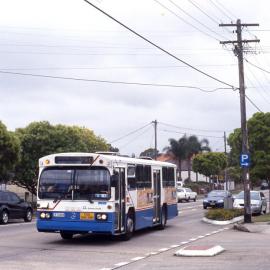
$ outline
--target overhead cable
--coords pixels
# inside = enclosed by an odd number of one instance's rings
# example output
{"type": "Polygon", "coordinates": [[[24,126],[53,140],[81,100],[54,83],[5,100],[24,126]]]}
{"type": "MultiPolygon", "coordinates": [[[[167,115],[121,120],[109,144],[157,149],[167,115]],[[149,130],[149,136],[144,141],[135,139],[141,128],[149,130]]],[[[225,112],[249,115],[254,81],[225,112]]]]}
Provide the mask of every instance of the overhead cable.
{"type": "Polygon", "coordinates": [[[118,141],[123,139],[135,133],[136,133],[141,130],[147,127],[148,126],[152,125],[152,122],[149,123],[135,130],[128,133],[127,134],[120,137],[116,139],[111,141],[111,142],[108,143],[111,144],[118,141]]]}
{"type": "Polygon", "coordinates": [[[181,88],[195,89],[204,92],[208,93],[215,92],[219,90],[237,90],[235,89],[223,87],[216,88],[209,90],[204,89],[199,87],[187,85],[164,84],[145,83],[135,82],[116,81],[106,80],[89,79],[83,78],[70,77],[56,76],[40,74],[25,73],[17,72],[6,71],[0,70],[0,74],[7,74],[25,76],[36,77],[47,78],[56,79],[69,80],[78,81],[91,82],[102,83],[117,84],[132,85],[147,86],[160,87],[181,88]]]}
{"type": "Polygon", "coordinates": [[[87,3],[105,15],[131,32],[142,39],[150,44],[155,47],[172,57],[177,60],[188,66],[194,70],[212,79],[230,87],[233,89],[236,89],[236,87],[217,78],[197,68],[183,60],[177,57],[168,51],[164,49],[159,46],[132,29],[110,15],[87,0],[82,0],[87,3]]]}
{"type": "Polygon", "coordinates": [[[220,34],[215,31],[197,19],[193,16],[191,15],[182,8],[177,4],[174,1],[170,0],[168,1],[170,2],[176,7],[189,17],[191,18],[205,28],[209,31],[223,38],[223,39],[227,39],[227,38],[220,34]]]}

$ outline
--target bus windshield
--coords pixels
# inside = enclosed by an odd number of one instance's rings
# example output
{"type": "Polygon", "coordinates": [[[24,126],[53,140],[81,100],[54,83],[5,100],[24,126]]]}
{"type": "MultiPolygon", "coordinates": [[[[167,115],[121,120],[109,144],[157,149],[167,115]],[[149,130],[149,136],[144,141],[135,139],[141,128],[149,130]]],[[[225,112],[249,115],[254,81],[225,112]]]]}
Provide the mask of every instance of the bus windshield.
{"type": "Polygon", "coordinates": [[[65,199],[82,200],[103,199],[110,199],[110,175],[109,171],[105,168],[99,167],[94,167],[86,168],[80,167],[72,168],[62,167],[60,168],[50,168],[43,170],[40,176],[39,181],[39,187],[38,194],[40,199],[65,199]]]}

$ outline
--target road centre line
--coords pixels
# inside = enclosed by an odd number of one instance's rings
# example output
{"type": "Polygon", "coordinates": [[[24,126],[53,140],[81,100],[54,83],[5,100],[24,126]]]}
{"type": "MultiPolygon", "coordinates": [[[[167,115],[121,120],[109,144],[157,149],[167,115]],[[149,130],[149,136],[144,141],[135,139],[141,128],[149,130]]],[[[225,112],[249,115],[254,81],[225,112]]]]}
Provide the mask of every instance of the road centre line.
{"type": "Polygon", "coordinates": [[[211,232],[204,235],[201,235],[195,238],[192,238],[187,241],[184,241],[179,244],[172,245],[168,248],[162,248],[155,252],[150,252],[145,254],[145,256],[132,258],[129,262],[121,262],[116,264],[115,263],[113,268],[103,268],[99,270],[112,270],[120,268],[123,266],[133,263],[134,263],[141,260],[146,259],[155,255],[159,255],[161,253],[166,252],[173,249],[177,248],[184,245],[201,239],[215,234],[220,233],[224,231],[229,229],[229,227],[224,227],[224,228],[214,231],[211,232]]]}

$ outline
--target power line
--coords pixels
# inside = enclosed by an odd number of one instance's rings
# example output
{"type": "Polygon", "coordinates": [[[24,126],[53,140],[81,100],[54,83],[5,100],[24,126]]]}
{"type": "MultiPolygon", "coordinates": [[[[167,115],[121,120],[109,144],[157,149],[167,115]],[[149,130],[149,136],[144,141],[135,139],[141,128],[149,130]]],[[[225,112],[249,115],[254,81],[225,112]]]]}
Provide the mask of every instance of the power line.
{"type": "Polygon", "coordinates": [[[214,138],[223,139],[223,136],[220,137],[216,136],[209,135],[193,134],[184,132],[180,132],[172,130],[167,130],[165,129],[161,130],[163,129],[159,130],[162,131],[170,133],[174,133],[186,135],[194,135],[200,137],[214,138]]]}
{"type": "Polygon", "coordinates": [[[215,92],[219,90],[233,90],[235,91],[236,89],[222,87],[216,88],[209,90],[203,89],[199,87],[186,85],[163,84],[146,83],[134,82],[117,81],[105,80],[90,79],[80,78],[71,77],[55,76],[49,75],[35,74],[29,73],[13,72],[0,70],[0,74],[20,75],[21,76],[39,77],[44,78],[58,79],[67,80],[79,81],[90,82],[102,83],[117,84],[132,85],[147,86],[160,87],[181,88],[195,89],[204,92],[208,93],[215,92]]]}
{"type": "Polygon", "coordinates": [[[191,0],[187,0],[200,11],[211,20],[218,25],[219,23],[220,22],[216,20],[205,12],[205,11],[200,8],[198,4],[196,4],[191,0]]]}
{"type": "Polygon", "coordinates": [[[261,109],[249,98],[245,93],[245,96],[250,103],[260,112],[262,112],[261,109]]]}
{"type": "Polygon", "coordinates": [[[244,58],[247,63],[255,67],[260,70],[270,74],[270,71],[267,70],[263,68],[256,65],[245,58],[244,58]]]}
{"type": "Polygon", "coordinates": [[[212,5],[217,9],[230,20],[232,21],[232,18],[225,13],[214,1],[210,0],[209,0],[212,5]]]}
{"type": "MultiPolygon", "coordinates": [[[[24,67],[10,67],[8,68],[4,67],[0,67],[0,70],[4,71],[23,70],[96,70],[117,69],[167,69],[174,68],[172,69],[179,68],[189,68],[185,65],[165,65],[163,66],[103,66],[95,67],[91,66],[79,67],[28,67],[30,68],[24,67]]],[[[229,68],[233,66],[236,66],[236,64],[201,64],[195,66],[200,67],[220,67],[224,68],[225,67],[229,68]]]]}
{"type": "Polygon", "coordinates": [[[221,37],[226,39],[227,38],[223,36],[212,29],[197,19],[193,16],[191,15],[178,5],[173,1],[171,0],[169,0],[170,2],[185,14],[189,17],[191,18],[205,28],[209,31],[221,37]]]}
{"type": "Polygon", "coordinates": [[[136,133],[141,130],[150,125],[152,125],[152,122],[149,123],[135,130],[130,132],[125,135],[122,136],[116,139],[111,141],[111,142],[108,143],[111,144],[118,141],[123,139],[135,133],[136,133]]]}
{"type": "Polygon", "coordinates": [[[150,127],[144,131],[140,133],[135,137],[134,138],[123,145],[118,147],[120,148],[118,149],[122,149],[121,150],[127,146],[132,143],[137,139],[146,133],[149,132],[150,129],[152,129],[152,127],[150,127]]]}
{"type": "Polygon", "coordinates": [[[155,1],[157,3],[172,14],[185,23],[190,26],[207,36],[211,38],[217,40],[215,41],[220,41],[217,38],[206,32],[202,30],[193,24],[189,22],[170,9],[163,4],[161,3],[157,0],[152,0],[155,1]]]}
{"type": "Polygon", "coordinates": [[[216,78],[213,76],[195,67],[181,59],[172,54],[166,50],[162,48],[148,39],[141,35],[124,24],[107,13],[93,4],[87,0],[82,0],[84,1],[102,13],[114,21],[119,24],[126,29],[142,39],[150,44],[155,47],[172,57],[177,60],[188,66],[194,70],[212,79],[230,87],[233,89],[237,89],[234,86],[216,78]]]}
{"type": "Polygon", "coordinates": [[[182,127],[175,125],[162,122],[157,122],[160,124],[167,126],[176,128],[180,129],[189,130],[196,131],[205,132],[218,133],[222,133],[225,131],[223,130],[213,130],[197,129],[190,128],[184,127],[182,127]]]}
{"type": "MultiPolygon", "coordinates": [[[[221,5],[220,1],[217,0],[215,1],[217,5],[218,4],[221,8],[223,8],[224,11],[228,14],[236,19],[237,19],[237,16],[236,16],[228,9],[222,4],[221,5]]],[[[228,18],[230,18],[229,16],[228,18]]]]}
{"type": "Polygon", "coordinates": [[[268,101],[268,96],[270,93],[270,92],[268,93],[267,91],[260,81],[249,67],[248,65],[247,67],[250,73],[256,81],[259,86],[259,89],[260,87],[263,91],[263,92],[260,92],[259,91],[260,95],[264,98],[262,99],[269,104],[270,104],[269,99],[268,101]],[[266,95],[267,96],[263,95],[263,94],[264,91],[266,95]]]}

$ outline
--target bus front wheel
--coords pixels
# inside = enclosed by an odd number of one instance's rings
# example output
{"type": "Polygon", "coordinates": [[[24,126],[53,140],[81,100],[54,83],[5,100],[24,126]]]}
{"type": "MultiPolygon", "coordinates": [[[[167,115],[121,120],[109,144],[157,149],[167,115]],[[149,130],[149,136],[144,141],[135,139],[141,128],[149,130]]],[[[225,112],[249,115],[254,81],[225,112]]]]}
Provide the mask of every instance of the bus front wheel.
{"type": "Polygon", "coordinates": [[[132,214],[128,214],[126,221],[126,231],[124,235],[122,236],[122,240],[126,241],[131,239],[132,235],[133,236],[135,224],[134,226],[134,219],[132,214]]]}
{"type": "Polygon", "coordinates": [[[73,238],[73,234],[68,232],[60,232],[60,234],[62,238],[62,239],[69,240],[73,238]]]}
{"type": "Polygon", "coordinates": [[[165,229],[167,222],[167,213],[165,205],[164,207],[163,205],[161,213],[160,224],[158,225],[158,229],[162,230],[165,229]]]}

